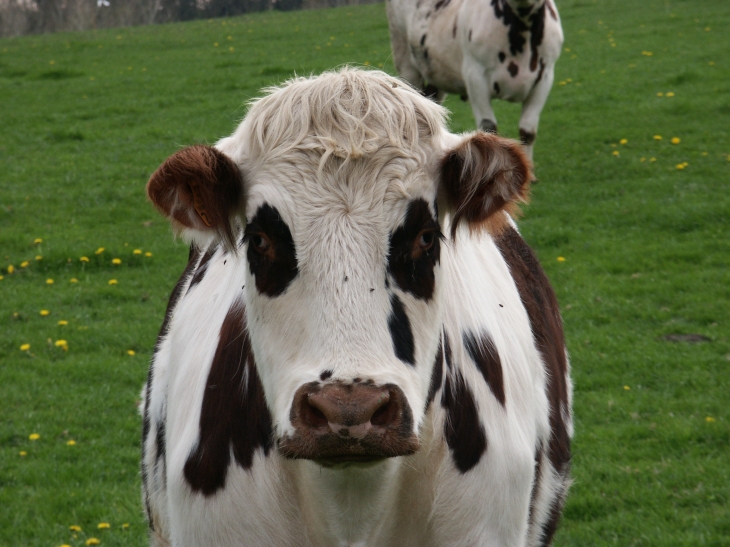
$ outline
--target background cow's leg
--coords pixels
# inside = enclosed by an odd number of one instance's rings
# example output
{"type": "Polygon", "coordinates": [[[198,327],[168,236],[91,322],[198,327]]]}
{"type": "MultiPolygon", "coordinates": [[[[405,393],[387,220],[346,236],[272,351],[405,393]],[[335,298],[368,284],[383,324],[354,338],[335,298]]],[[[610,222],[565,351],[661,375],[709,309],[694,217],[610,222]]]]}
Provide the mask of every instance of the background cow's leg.
{"type": "Polygon", "coordinates": [[[406,81],[419,90],[424,90],[425,84],[423,78],[418,70],[411,60],[411,54],[406,34],[400,30],[395,28],[391,24],[390,33],[394,64],[400,78],[406,81]]]}
{"type": "Polygon", "coordinates": [[[489,83],[485,76],[485,71],[483,66],[479,62],[467,55],[465,55],[462,67],[462,73],[466,86],[468,95],[476,122],[478,128],[486,132],[497,133],[497,120],[491,105],[491,95],[489,87],[489,83]]]}
{"type": "Polygon", "coordinates": [[[534,142],[536,138],[540,114],[546,102],[552,86],[554,78],[554,74],[552,70],[546,70],[539,81],[535,86],[523,104],[519,127],[520,137],[524,150],[532,160],[534,142]]]}

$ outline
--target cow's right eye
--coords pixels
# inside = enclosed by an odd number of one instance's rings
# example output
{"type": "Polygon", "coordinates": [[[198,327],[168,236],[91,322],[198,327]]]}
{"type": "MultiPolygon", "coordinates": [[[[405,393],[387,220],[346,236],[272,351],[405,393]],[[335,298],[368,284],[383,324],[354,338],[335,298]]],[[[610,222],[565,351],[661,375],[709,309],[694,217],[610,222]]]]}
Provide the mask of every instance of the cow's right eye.
{"type": "Polygon", "coordinates": [[[268,237],[261,233],[255,233],[250,235],[249,240],[249,245],[253,247],[254,250],[262,254],[265,254],[269,252],[271,248],[271,243],[268,237]]]}

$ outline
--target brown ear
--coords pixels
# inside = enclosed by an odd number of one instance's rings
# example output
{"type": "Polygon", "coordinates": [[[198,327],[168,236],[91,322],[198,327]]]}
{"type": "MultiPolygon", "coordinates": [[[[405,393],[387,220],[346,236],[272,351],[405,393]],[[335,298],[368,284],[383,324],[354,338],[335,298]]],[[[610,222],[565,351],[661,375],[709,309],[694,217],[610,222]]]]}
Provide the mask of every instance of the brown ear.
{"type": "Polygon", "coordinates": [[[448,209],[452,211],[451,235],[453,240],[460,221],[465,220],[474,229],[487,229],[491,232],[500,231],[501,225],[506,223],[505,215],[495,215],[498,211],[505,210],[510,213],[516,211],[516,202],[526,202],[529,194],[529,187],[532,180],[531,164],[519,143],[493,134],[478,132],[463,141],[459,146],[448,153],[441,163],[440,192],[446,200],[448,209]]]}
{"type": "Polygon", "coordinates": [[[197,231],[210,234],[215,233],[231,248],[235,248],[235,241],[230,219],[240,207],[243,189],[243,182],[239,169],[229,157],[212,147],[201,145],[197,145],[182,149],[168,158],[153,174],[147,184],[147,194],[161,214],[169,218],[176,231],[197,231]]]}

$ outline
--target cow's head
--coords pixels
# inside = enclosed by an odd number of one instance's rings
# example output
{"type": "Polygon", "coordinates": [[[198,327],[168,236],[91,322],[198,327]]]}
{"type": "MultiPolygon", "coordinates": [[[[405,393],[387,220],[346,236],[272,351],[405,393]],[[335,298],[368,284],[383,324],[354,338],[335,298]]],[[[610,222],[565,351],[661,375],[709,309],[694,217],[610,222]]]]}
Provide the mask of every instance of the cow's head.
{"type": "Polygon", "coordinates": [[[187,147],[169,158],[151,178],[147,192],[157,207],[182,231],[199,243],[219,239],[241,256],[246,272],[245,295],[247,327],[280,451],[287,457],[312,459],[327,465],[363,463],[417,451],[419,428],[442,377],[441,299],[444,292],[440,265],[448,246],[459,245],[455,238],[458,225],[467,225],[473,230],[495,230],[508,219],[503,209],[526,197],[530,179],[530,166],[518,143],[480,132],[458,137],[445,130],[443,109],[398,80],[381,72],[346,69],[314,78],[293,80],[256,101],[234,134],[213,147],[187,147]]]}

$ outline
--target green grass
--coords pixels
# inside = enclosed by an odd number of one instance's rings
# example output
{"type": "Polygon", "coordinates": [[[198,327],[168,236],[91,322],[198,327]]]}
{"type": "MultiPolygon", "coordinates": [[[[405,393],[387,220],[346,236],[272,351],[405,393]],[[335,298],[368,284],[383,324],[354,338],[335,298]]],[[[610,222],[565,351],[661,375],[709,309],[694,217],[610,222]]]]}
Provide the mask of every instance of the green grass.
{"type": "MultiPolygon", "coordinates": [[[[181,145],[214,141],[231,132],[258,90],[296,73],[311,74],[346,63],[369,64],[393,72],[383,4],[310,12],[258,14],[234,19],[0,40],[0,259],[4,277],[0,284],[0,546],[80,546],[92,535],[107,545],[143,545],[147,534],[140,504],[138,467],[140,427],[136,404],[168,295],[187,258],[187,248],[171,239],[169,227],[144,199],[144,184],[153,170],[181,145]],[[74,537],[68,528],[75,523],[84,529],[74,537]],[[68,352],[54,345],[59,338],[67,341],[68,352]],[[110,530],[96,530],[99,522],[110,522],[110,530]]],[[[575,383],[574,482],[556,545],[730,546],[730,340],[730,139],[728,135],[730,112],[730,5],[724,0],[564,0],[560,2],[567,48],[557,66],[557,81],[543,114],[535,157],[539,179],[520,225],[525,237],[537,251],[562,303],[575,383]],[[664,340],[670,334],[700,334],[710,340],[695,344],[664,340]]],[[[468,104],[449,97],[453,130],[469,130],[474,126],[468,104]]],[[[517,136],[518,106],[496,103],[499,126],[506,135],[517,136]]]]}

